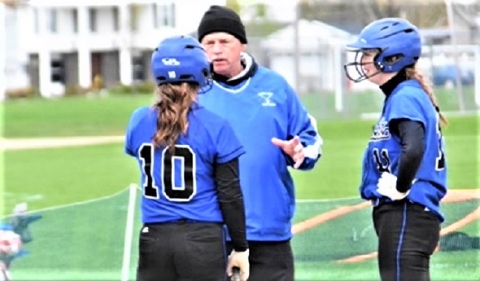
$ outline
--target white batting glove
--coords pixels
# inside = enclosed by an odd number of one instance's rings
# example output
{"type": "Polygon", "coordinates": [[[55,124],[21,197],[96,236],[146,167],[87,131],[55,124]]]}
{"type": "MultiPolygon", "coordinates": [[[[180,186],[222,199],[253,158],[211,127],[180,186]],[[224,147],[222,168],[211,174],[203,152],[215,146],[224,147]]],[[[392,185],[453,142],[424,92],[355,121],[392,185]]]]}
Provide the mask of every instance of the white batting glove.
{"type": "Polygon", "coordinates": [[[383,172],[380,178],[377,183],[377,192],[384,196],[388,197],[389,198],[393,201],[400,200],[404,199],[409,194],[410,190],[404,193],[399,192],[396,187],[397,180],[396,176],[392,174],[387,172],[383,172]]]}
{"type": "Polygon", "coordinates": [[[241,281],[247,281],[249,277],[250,270],[249,261],[249,250],[247,249],[246,251],[242,252],[237,252],[233,249],[228,259],[227,272],[227,274],[230,278],[232,275],[232,268],[237,266],[240,270],[241,281]]]}

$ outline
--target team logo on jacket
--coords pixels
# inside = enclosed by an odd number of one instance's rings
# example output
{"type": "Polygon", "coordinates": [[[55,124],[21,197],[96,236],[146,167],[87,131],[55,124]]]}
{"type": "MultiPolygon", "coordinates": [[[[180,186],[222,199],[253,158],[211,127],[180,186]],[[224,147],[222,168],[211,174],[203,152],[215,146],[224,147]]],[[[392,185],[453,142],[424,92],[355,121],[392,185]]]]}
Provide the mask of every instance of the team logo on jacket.
{"type": "Polygon", "coordinates": [[[271,92],[261,92],[257,94],[259,95],[258,96],[264,99],[263,100],[262,106],[267,107],[277,106],[276,105],[276,103],[272,101],[271,100],[272,95],[273,97],[273,93],[271,92]]]}
{"type": "Polygon", "coordinates": [[[373,130],[373,134],[370,139],[372,141],[378,141],[385,140],[390,138],[390,134],[388,124],[388,123],[383,116],[375,126],[373,130]]]}

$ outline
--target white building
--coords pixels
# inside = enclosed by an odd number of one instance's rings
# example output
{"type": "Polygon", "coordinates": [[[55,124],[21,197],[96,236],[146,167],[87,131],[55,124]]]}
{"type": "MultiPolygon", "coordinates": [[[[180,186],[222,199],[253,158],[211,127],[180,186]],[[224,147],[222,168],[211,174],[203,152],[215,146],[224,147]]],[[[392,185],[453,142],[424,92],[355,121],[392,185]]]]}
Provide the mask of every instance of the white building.
{"type": "MultiPolygon", "coordinates": [[[[300,79],[297,91],[302,92],[310,92],[318,90],[333,90],[346,83],[343,67],[344,46],[352,41],[355,37],[351,34],[345,31],[319,21],[309,21],[301,18],[298,23],[298,78],[300,79]]],[[[291,24],[271,34],[262,42],[262,46],[269,55],[270,68],[278,72],[293,86],[297,85],[296,78],[295,35],[295,26],[291,24]]]]}
{"type": "Polygon", "coordinates": [[[24,89],[29,86],[29,78],[25,66],[28,60],[28,56],[26,52],[25,53],[19,45],[18,40],[15,40],[19,31],[17,28],[19,20],[15,11],[12,7],[0,3],[0,100],[4,100],[4,94],[6,89],[24,89]]]}
{"type": "Polygon", "coordinates": [[[4,21],[9,24],[0,34],[2,44],[7,41],[6,52],[9,59],[5,60],[6,80],[15,80],[20,85],[5,84],[6,90],[29,84],[38,88],[43,96],[48,97],[58,93],[58,89],[62,89],[63,85],[77,85],[83,88],[90,88],[94,75],[101,75],[106,86],[110,86],[119,82],[125,85],[131,85],[134,79],[144,80],[149,77],[149,66],[151,52],[163,37],[178,34],[187,34],[195,31],[203,13],[211,4],[224,5],[226,0],[90,0],[74,1],[52,0],[30,0],[28,4],[20,5],[16,9],[5,8],[0,3],[0,22],[4,21]],[[13,79],[13,77],[22,77],[22,79],[13,79]]]}

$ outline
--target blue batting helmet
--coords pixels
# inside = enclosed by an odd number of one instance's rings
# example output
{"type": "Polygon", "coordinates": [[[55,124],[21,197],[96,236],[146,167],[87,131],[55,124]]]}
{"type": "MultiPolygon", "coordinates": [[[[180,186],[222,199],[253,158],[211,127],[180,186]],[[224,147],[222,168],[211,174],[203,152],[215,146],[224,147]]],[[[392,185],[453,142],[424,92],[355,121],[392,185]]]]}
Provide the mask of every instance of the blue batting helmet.
{"type": "Polygon", "coordinates": [[[151,68],[153,76],[158,85],[169,83],[176,83],[185,82],[196,83],[201,87],[211,84],[210,64],[203,48],[197,40],[189,36],[184,35],[180,36],[175,36],[163,39],[153,53],[151,60],[151,68]]]}
{"type": "Polygon", "coordinates": [[[347,45],[348,49],[357,53],[355,61],[344,65],[345,70],[349,79],[358,82],[363,80],[372,76],[367,77],[363,71],[362,67],[361,58],[364,51],[369,50],[377,50],[378,54],[374,57],[374,62],[378,70],[374,75],[380,72],[388,73],[397,72],[410,65],[415,64],[421,54],[421,50],[422,46],[420,34],[416,26],[415,26],[405,19],[397,18],[386,18],[374,21],[365,27],[361,32],[355,42],[347,45]],[[356,79],[351,76],[348,70],[353,65],[360,77],[356,79]],[[395,61],[390,59],[396,57],[395,61]]]}

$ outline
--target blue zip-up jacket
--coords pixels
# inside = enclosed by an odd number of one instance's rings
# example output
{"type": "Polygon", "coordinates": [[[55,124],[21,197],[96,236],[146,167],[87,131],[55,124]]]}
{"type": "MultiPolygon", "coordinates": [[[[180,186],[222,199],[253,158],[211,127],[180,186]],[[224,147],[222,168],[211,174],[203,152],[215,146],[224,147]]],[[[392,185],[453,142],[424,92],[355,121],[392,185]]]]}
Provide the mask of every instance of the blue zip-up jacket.
{"type": "MultiPolygon", "coordinates": [[[[270,141],[274,137],[285,140],[291,139],[298,134],[305,148],[306,157],[299,169],[304,170],[312,169],[321,155],[320,149],[322,140],[317,131],[315,120],[310,116],[292,88],[288,84],[285,79],[275,72],[263,67],[258,67],[253,74],[234,86],[215,81],[211,89],[203,95],[199,95],[199,104],[204,107],[224,118],[229,122],[244,148],[246,153],[240,158],[240,179],[245,202],[247,231],[247,241],[285,241],[291,238],[291,222],[295,208],[295,193],[294,184],[288,168],[293,165],[292,159],[270,141]]],[[[252,58],[245,68],[252,67],[252,58]]]]}

